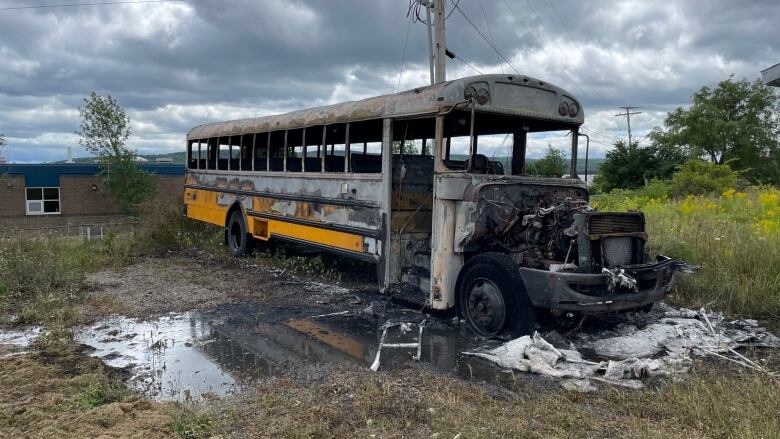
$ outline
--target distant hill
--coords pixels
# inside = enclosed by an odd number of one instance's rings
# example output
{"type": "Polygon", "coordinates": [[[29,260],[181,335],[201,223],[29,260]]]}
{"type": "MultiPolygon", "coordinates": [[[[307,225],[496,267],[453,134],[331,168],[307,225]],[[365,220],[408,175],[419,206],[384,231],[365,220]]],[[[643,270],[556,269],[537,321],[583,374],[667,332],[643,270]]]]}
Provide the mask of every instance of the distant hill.
{"type": "MultiPolygon", "coordinates": [[[[159,158],[171,158],[174,164],[185,164],[186,160],[186,154],[183,150],[182,152],[167,153],[157,154],[139,154],[139,157],[143,158],[149,162],[153,163],[159,158]]],[[[95,163],[96,161],[94,157],[83,157],[79,158],[74,158],[74,163],[95,163]]],[[[66,163],[65,159],[51,163],[66,163]]]]}
{"type": "Polygon", "coordinates": [[[186,164],[186,154],[185,150],[180,152],[168,153],[159,154],[155,154],[139,155],[141,157],[151,162],[155,161],[159,158],[171,158],[175,164],[186,164]]]}
{"type": "MultiPolygon", "coordinates": [[[[171,158],[175,164],[186,164],[186,152],[182,151],[181,152],[154,154],[143,154],[139,156],[153,163],[159,158],[171,158]]],[[[598,173],[599,166],[604,162],[604,158],[589,158],[588,165],[588,173],[592,175],[598,173]]],[[[96,161],[92,156],[87,158],[76,158],[73,162],[80,163],[93,163],[96,161]]],[[[508,170],[509,164],[509,158],[504,156],[491,158],[490,159],[502,162],[508,170]]],[[[585,168],[585,162],[583,157],[578,160],[578,173],[584,174],[585,168]]],[[[461,155],[453,154],[453,159],[466,159],[467,155],[461,155]]],[[[539,159],[528,158],[527,162],[532,163],[539,159]]],[[[53,163],[64,163],[64,160],[53,163]]]]}
{"type": "MultiPolygon", "coordinates": [[[[599,166],[604,162],[605,158],[589,158],[588,163],[588,174],[592,175],[598,173],[599,166]]],[[[490,157],[490,160],[498,161],[502,163],[505,169],[509,169],[510,158],[505,156],[497,156],[495,157],[490,157]]],[[[578,174],[584,174],[585,170],[585,162],[584,158],[579,158],[577,166],[578,174]]],[[[452,154],[452,158],[456,160],[465,160],[468,156],[464,154],[452,154]]],[[[540,159],[532,158],[528,158],[527,163],[533,163],[540,159]]]]}

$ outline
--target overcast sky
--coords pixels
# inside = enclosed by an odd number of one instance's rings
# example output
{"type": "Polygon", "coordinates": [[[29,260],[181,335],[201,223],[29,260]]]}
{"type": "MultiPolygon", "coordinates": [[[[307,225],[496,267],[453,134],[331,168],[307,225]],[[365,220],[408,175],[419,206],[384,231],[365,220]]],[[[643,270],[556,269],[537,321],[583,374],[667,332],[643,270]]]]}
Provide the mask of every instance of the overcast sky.
{"type": "MultiPolygon", "coordinates": [[[[129,111],[134,131],[128,145],[142,154],[183,150],[186,131],[205,122],[257,116],[395,92],[399,82],[406,33],[408,0],[188,0],[168,3],[2,10],[7,7],[69,3],[59,0],[0,0],[0,131],[6,135],[8,161],[29,162],[64,159],[67,145],[73,145],[76,157],[87,154],[77,145],[78,107],[90,92],[113,95],[129,111]]],[[[689,0],[677,2],[646,1],[460,0],[460,8],[521,73],[556,84],[580,97],[586,113],[585,131],[592,136],[595,155],[602,155],[612,140],[626,137],[625,118],[613,117],[622,105],[640,106],[643,113],[632,117],[633,134],[640,138],[661,122],[666,111],[689,103],[691,94],[703,85],[712,85],[733,75],[755,80],[763,69],[780,61],[780,47],[777,43],[780,1],[689,0]]],[[[456,9],[447,21],[447,47],[482,73],[514,72],[456,9]]],[[[407,89],[428,84],[426,27],[418,21],[410,26],[400,89],[407,89]]],[[[477,73],[458,60],[448,61],[448,79],[477,73]]],[[[546,140],[536,142],[529,154],[538,156],[546,140]]]]}

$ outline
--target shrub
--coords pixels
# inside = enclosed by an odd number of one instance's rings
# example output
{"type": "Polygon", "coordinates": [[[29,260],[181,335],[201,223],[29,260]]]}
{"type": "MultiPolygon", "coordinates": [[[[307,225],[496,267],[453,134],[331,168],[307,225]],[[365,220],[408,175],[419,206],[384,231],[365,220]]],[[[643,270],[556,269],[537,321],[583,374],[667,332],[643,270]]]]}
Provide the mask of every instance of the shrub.
{"type": "Polygon", "coordinates": [[[701,160],[691,160],[682,165],[678,171],[672,176],[671,188],[673,196],[678,197],[682,197],[688,195],[705,195],[720,194],[733,187],[739,175],[732,171],[728,164],[719,165],[714,163],[701,160]]]}
{"type": "Polygon", "coordinates": [[[181,250],[196,247],[217,253],[222,252],[222,236],[223,230],[219,227],[188,218],[181,214],[178,205],[160,205],[153,203],[146,203],[142,209],[140,225],[135,234],[135,253],[140,254],[160,254],[172,250],[181,250]]]}

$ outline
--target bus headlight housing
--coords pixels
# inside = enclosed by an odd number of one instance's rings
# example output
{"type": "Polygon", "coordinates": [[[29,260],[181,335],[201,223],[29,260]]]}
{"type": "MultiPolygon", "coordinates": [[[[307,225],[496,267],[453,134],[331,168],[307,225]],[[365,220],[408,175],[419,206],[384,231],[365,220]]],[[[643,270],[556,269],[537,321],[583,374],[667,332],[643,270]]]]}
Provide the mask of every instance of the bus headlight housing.
{"type": "Polygon", "coordinates": [[[560,116],[576,117],[579,113],[580,109],[578,104],[574,102],[563,101],[559,104],[558,111],[560,116]]]}
{"type": "Polygon", "coordinates": [[[487,82],[478,82],[467,85],[464,91],[464,100],[471,100],[473,97],[479,105],[487,105],[490,101],[490,94],[487,82]]]}
{"type": "Polygon", "coordinates": [[[559,115],[564,116],[566,116],[569,112],[569,105],[565,102],[561,102],[558,109],[559,115]]]}
{"type": "Polygon", "coordinates": [[[568,104],[568,115],[571,117],[576,117],[579,112],[579,106],[575,103],[572,103],[568,104]]]}

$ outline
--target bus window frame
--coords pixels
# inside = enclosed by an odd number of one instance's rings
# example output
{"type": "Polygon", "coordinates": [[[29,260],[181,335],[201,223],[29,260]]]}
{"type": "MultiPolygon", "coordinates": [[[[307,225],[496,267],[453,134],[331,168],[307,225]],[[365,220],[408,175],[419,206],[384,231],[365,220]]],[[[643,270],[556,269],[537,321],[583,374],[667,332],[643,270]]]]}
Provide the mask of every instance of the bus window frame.
{"type": "MultiPolygon", "coordinates": [[[[307,174],[315,175],[328,174],[330,178],[366,179],[373,180],[380,179],[384,171],[381,167],[377,172],[355,172],[351,155],[354,150],[353,146],[354,124],[364,122],[377,124],[376,128],[370,125],[369,129],[380,128],[386,118],[377,118],[357,121],[326,123],[318,125],[323,131],[318,148],[318,157],[322,162],[320,171],[306,170],[304,156],[301,156],[301,171],[290,171],[288,158],[291,152],[290,130],[301,130],[301,142],[302,150],[308,152],[308,147],[313,145],[306,145],[306,132],[308,127],[304,127],[279,130],[269,130],[243,134],[233,134],[217,136],[206,139],[194,139],[189,142],[198,142],[200,151],[198,157],[205,155],[205,162],[202,168],[199,162],[196,170],[222,172],[247,172],[272,175],[307,174]],[[336,125],[344,125],[344,168],[340,171],[326,172],[325,162],[329,152],[327,143],[328,139],[327,128],[336,125]],[[284,135],[281,151],[282,164],[281,169],[271,170],[272,150],[272,134],[280,135],[283,131],[284,135]],[[266,165],[266,170],[258,170],[255,164],[258,152],[257,147],[258,135],[265,135],[266,165]],[[244,160],[243,154],[244,142],[248,145],[250,141],[244,137],[252,134],[251,148],[250,152],[252,163],[251,169],[246,170],[242,169],[244,160]],[[223,150],[227,157],[226,169],[220,169],[220,154],[223,150]],[[239,151],[238,158],[239,162],[233,167],[232,159],[235,149],[239,151]],[[239,148],[233,148],[233,140],[238,135],[239,148]],[[214,158],[209,155],[209,149],[213,149],[214,158]],[[203,144],[207,145],[204,152],[203,144]]],[[[384,131],[371,132],[370,137],[377,137],[376,140],[358,142],[363,144],[363,154],[368,154],[367,147],[368,143],[376,144],[378,150],[372,154],[381,157],[386,153],[386,148],[392,156],[392,145],[386,147],[383,143],[384,131]]],[[[390,118],[393,123],[397,118],[390,118]]],[[[331,155],[336,156],[335,152],[331,155]]],[[[434,115],[425,115],[429,117],[434,115]]]]}

